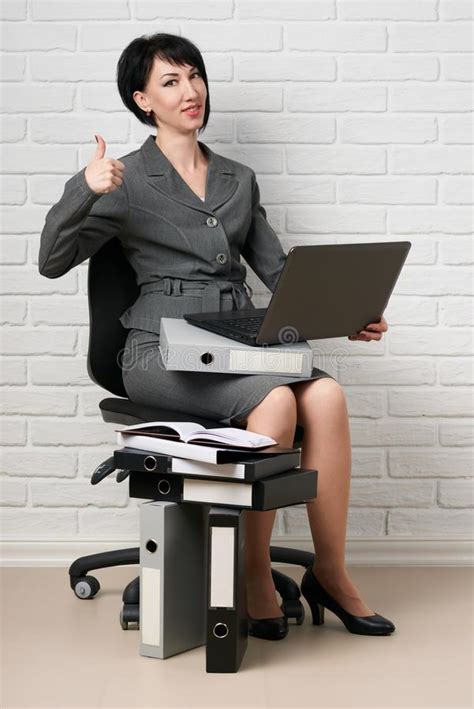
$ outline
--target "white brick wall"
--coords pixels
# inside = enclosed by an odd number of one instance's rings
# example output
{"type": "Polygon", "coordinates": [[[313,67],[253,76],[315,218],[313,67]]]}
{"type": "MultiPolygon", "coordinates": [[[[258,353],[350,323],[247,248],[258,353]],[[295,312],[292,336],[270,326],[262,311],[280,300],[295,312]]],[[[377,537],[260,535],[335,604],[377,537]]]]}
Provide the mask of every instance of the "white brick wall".
{"type": "MultiPolygon", "coordinates": [[[[390,329],[381,342],[315,341],[315,364],[333,372],[346,391],[351,421],[354,467],[347,538],[470,538],[473,524],[472,455],[472,125],[472,3],[461,0],[286,0],[204,0],[200,2],[131,0],[3,0],[1,123],[3,139],[0,185],[3,206],[1,264],[3,337],[2,342],[2,528],[6,539],[132,539],[138,535],[137,502],[127,500],[126,488],[108,480],[100,489],[89,486],[90,474],[114,447],[114,425],[102,423],[97,405],[105,392],[92,384],[86,370],[87,338],[86,263],[59,279],[44,279],[37,271],[39,236],[47,211],[61,194],[65,180],[85,165],[95,149],[94,131],[104,135],[110,156],[119,157],[140,146],[150,131],[124,110],[115,85],[115,66],[121,50],[137,35],[161,30],[187,36],[200,46],[209,72],[212,116],[202,139],[218,152],[248,164],[258,172],[262,201],[285,249],[297,243],[335,243],[410,239],[413,247],[385,314],[390,329]]],[[[310,538],[303,507],[280,511],[275,533],[310,538]]],[[[251,273],[257,303],[265,303],[269,293],[251,273]]]]}

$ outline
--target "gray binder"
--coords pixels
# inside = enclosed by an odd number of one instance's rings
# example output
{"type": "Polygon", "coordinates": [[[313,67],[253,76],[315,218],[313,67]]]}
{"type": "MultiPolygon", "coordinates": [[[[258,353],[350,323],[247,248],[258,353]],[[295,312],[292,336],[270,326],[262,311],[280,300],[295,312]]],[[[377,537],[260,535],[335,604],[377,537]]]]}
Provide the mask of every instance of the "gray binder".
{"type": "Polygon", "coordinates": [[[164,366],[167,370],[234,373],[287,375],[306,377],[311,376],[313,364],[313,350],[307,342],[294,342],[284,345],[271,345],[257,348],[208,331],[190,324],[181,318],[170,318],[162,317],[160,327],[160,351],[164,366]]]}
{"type": "Polygon", "coordinates": [[[192,505],[152,501],[140,505],[140,655],[163,659],[205,644],[206,638],[206,620],[207,514],[209,508],[204,505],[192,505]]]}

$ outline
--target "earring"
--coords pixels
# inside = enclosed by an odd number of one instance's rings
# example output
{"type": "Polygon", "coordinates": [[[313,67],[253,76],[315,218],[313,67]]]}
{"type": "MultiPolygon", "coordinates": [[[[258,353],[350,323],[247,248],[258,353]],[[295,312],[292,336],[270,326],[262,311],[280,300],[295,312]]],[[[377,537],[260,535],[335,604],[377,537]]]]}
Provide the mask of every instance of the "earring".
{"type": "Polygon", "coordinates": [[[146,115],[149,116],[151,113],[151,109],[147,109],[146,111],[146,115]]]}

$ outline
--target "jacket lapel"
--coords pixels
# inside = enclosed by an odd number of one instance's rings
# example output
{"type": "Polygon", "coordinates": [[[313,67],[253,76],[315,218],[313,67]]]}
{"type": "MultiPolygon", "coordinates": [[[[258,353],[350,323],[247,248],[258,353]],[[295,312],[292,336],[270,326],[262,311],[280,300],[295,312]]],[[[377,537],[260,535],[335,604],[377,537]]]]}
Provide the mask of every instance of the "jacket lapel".
{"type": "Polygon", "coordinates": [[[209,159],[207,173],[205,202],[201,200],[185,182],[171,163],[156,144],[154,135],[150,135],[140,149],[143,157],[148,183],[159,192],[178,203],[205,213],[213,212],[230,199],[238,187],[238,182],[233,171],[225,158],[215,153],[206,145],[199,140],[198,143],[209,159]]]}

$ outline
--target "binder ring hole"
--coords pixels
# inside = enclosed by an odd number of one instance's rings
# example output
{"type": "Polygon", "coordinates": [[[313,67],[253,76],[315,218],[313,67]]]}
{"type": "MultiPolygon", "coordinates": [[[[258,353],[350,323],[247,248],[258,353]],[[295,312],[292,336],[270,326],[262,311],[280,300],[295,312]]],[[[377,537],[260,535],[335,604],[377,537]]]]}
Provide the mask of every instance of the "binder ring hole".
{"type": "Polygon", "coordinates": [[[145,547],[148,552],[150,553],[154,553],[158,550],[158,545],[156,541],[152,539],[149,539],[146,543],[145,547]]]}
{"type": "Polygon", "coordinates": [[[169,494],[171,490],[171,486],[169,481],[165,479],[163,479],[159,481],[158,486],[158,490],[161,494],[165,495],[169,494]]]}
{"type": "Polygon", "coordinates": [[[214,626],[213,631],[213,635],[217,638],[221,639],[225,638],[228,634],[229,630],[227,625],[223,623],[218,623],[214,626]]]}
{"type": "Polygon", "coordinates": [[[144,466],[146,470],[151,471],[155,469],[157,465],[157,461],[155,457],[153,456],[146,456],[144,460],[144,466]]]}
{"type": "Polygon", "coordinates": [[[213,362],[214,358],[214,356],[210,353],[203,353],[200,358],[203,363],[205,364],[209,364],[213,362]]]}

